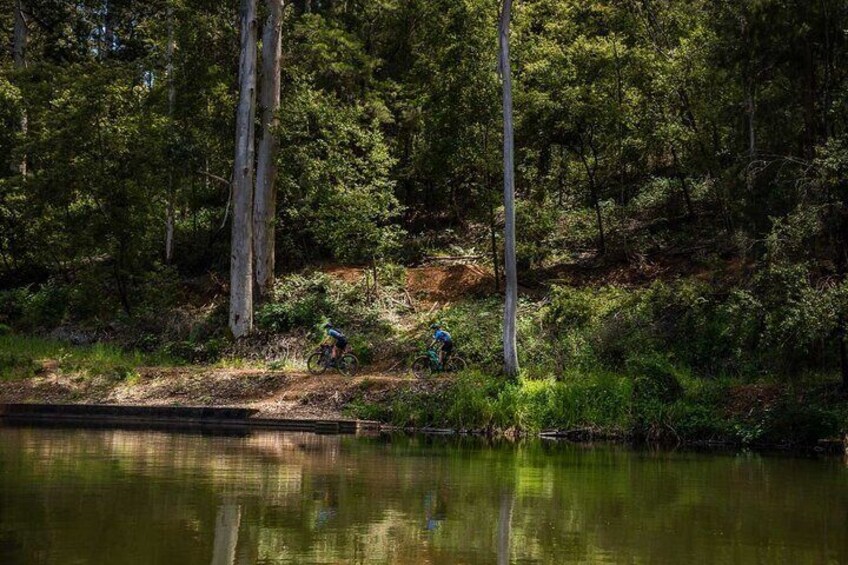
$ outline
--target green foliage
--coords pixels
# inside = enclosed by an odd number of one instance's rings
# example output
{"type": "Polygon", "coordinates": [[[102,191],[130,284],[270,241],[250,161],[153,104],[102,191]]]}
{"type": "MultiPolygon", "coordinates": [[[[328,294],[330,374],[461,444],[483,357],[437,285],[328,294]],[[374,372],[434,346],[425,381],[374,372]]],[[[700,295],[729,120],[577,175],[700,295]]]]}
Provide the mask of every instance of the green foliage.
{"type": "Polygon", "coordinates": [[[51,282],[34,291],[31,287],[24,287],[0,292],[0,311],[4,320],[13,325],[26,330],[31,330],[54,327],[62,322],[66,314],[69,295],[68,287],[51,282]]]}
{"type": "Polygon", "coordinates": [[[219,360],[225,347],[225,343],[222,339],[216,338],[201,340],[184,340],[166,343],[162,350],[163,353],[171,358],[191,363],[213,363],[219,360]]]}
{"type": "Polygon", "coordinates": [[[516,225],[517,237],[516,248],[517,264],[524,269],[539,266],[550,256],[552,248],[551,240],[556,234],[556,222],[558,214],[556,207],[533,202],[519,201],[516,210],[516,225]]]}
{"type": "Polygon", "coordinates": [[[297,87],[284,102],[286,109],[279,129],[283,136],[280,176],[286,201],[287,220],[280,225],[285,230],[296,227],[298,233],[307,234],[331,256],[343,261],[361,262],[389,256],[401,246],[403,230],[393,223],[401,209],[393,191],[394,183],[388,178],[393,162],[377,122],[364,106],[345,104],[334,95],[317,91],[302,83],[297,83],[297,87]]]}
{"type": "Polygon", "coordinates": [[[670,403],[680,398],[684,392],[677,370],[667,359],[654,355],[633,357],[629,360],[627,366],[627,372],[634,376],[633,389],[633,398],[636,403],[651,401],[658,401],[664,403],[670,403]]]}
{"type": "Polygon", "coordinates": [[[34,376],[39,371],[40,365],[32,358],[26,355],[12,351],[0,351],[0,381],[5,381],[22,379],[34,376]]]}
{"type": "Polygon", "coordinates": [[[422,391],[404,390],[389,403],[370,403],[360,400],[352,403],[350,409],[358,417],[388,421],[400,426],[443,427],[474,430],[519,428],[528,431],[585,427],[603,429],[608,433],[624,433],[627,428],[630,387],[626,379],[604,374],[580,375],[566,381],[521,380],[513,382],[472,369],[458,376],[450,382],[436,385],[433,389],[422,391]]]}
{"type": "Polygon", "coordinates": [[[363,323],[373,319],[374,313],[368,311],[362,287],[350,286],[323,273],[314,273],[305,275],[292,275],[277,284],[274,290],[274,300],[262,306],[256,314],[257,325],[262,329],[277,332],[284,332],[296,329],[312,331],[328,320],[340,327],[346,327],[355,323],[363,323]]]}
{"type": "Polygon", "coordinates": [[[58,369],[64,372],[73,372],[91,376],[102,375],[123,380],[131,377],[137,367],[169,363],[173,363],[173,359],[165,355],[148,355],[135,351],[128,351],[112,345],[101,343],[84,346],[76,346],[60,341],[13,334],[0,336],[0,355],[3,359],[4,372],[11,367],[17,367],[18,377],[32,376],[41,368],[40,362],[49,360],[57,363],[58,369]]]}

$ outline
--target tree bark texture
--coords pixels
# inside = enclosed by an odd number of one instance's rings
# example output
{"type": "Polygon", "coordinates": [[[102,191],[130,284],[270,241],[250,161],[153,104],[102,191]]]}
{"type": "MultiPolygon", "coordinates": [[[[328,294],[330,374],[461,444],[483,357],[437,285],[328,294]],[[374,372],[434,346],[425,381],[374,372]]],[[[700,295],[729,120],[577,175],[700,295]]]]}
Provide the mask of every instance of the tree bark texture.
{"type": "Polygon", "coordinates": [[[255,117],[257,45],[256,0],[242,0],[241,13],[241,47],[239,81],[239,97],[236,120],[236,137],[232,195],[233,205],[231,247],[230,300],[229,325],[233,336],[238,338],[249,334],[253,328],[253,244],[252,229],[254,162],[254,121],[255,117]]]}
{"type": "Polygon", "coordinates": [[[258,153],[255,194],[253,206],[253,229],[255,261],[255,282],[259,297],[265,297],[272,290],[275,270],[275,247],[276,183],[277,169],[275,161],[277,153],[277,139],[274,130],[278,122],[277,114],[280,106],[281,64],[281,36],[283,0],[267,0],[267,17],[263,31],[262,50],[262,67],[260,91],[261,128],[258,153]]]}
{"type": "Polygon", "coordinates": [[[505,229],[504,240],[505,246],[504,269],[506,277],[505,300],[503,331],[504,359],[504,371],[510,377],[518,374],[518,364],[516,334],[516,326],[518,294],[516,255],[515,212],[514,158],[513,118],[511,72],[509,56],[509,34],[512,0],[503,0],[499,32],[500,46],[500,70],[503,88],[503,121],[504,143],[503,150],[505,229]]]}

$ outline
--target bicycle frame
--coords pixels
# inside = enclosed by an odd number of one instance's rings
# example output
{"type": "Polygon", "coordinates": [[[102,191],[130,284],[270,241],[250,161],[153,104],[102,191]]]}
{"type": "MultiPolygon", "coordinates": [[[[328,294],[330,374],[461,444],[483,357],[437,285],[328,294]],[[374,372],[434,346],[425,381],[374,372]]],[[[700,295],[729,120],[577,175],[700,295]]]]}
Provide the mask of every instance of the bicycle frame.
{"type": "Polygon", "coordinates": [[[330,367],[332,360],[332,356],[333,346],[329,345],[322,345],[319,349],[321,353],[321,366],[326,368],[330,367]]]}

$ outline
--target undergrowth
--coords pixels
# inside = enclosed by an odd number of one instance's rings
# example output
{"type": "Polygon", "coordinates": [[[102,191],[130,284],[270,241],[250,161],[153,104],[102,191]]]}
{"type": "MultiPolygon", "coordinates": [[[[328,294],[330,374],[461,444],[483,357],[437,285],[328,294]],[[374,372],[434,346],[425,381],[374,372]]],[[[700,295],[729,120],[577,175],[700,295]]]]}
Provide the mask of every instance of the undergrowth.
{"type": "Polygon", "coordinates": [[[120,380],[130,379],[134,374],[137,367],[151,365],[174,364],[174,360],[162,354],[146,354],[135,351],[127,351],[113,345],[101,343],[90,345],[73,346],[64,342],[30,336],[8,334],[0,336],[0,380],[10,380],[34,376],[41,371],[44,362],[54,362],[58,369],[65,372],[82,374],[90,376],[107,375],[120,380]]]}

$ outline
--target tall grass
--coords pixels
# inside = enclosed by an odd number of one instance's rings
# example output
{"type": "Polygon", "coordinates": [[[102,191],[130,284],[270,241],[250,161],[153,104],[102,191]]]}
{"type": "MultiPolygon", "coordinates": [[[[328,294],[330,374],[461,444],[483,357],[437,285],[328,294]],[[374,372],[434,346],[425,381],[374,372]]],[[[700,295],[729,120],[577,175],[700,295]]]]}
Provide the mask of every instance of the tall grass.
{"type": "Polygon", "coordinates": [[[110,374],[126,374],[137,367],[147,365],[172,364],[173,360],[161,354],[146,354],[136,351],[128,351],[109,344],[100,343],[78,346],[55,340],[12,334],[0,335],[0,381],[33,376],[45,362],[55,362],[61,370],[89,375],[110,374]]]}
{"type": "Polygon", "coordinates": [[[353,402],[350,410],[358,417],[383,420],[400,426],[437,427],[460,429],[502,429],[519,428],[526,431],[591,427],[611,433],[623,433],[629,428],[631,384],[628,379],[606,373],[599,373],[570,377],[563,380],[534,380],[521,378],[517,381],[510,381],[478,371],[467,371],[452,381],[425,391],[402,391],[389,403],[371,404],[364,402],[353,402]]]}

